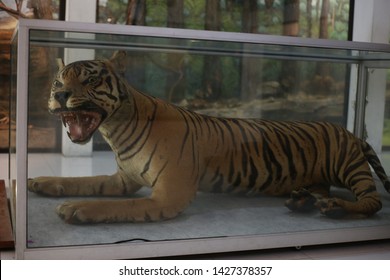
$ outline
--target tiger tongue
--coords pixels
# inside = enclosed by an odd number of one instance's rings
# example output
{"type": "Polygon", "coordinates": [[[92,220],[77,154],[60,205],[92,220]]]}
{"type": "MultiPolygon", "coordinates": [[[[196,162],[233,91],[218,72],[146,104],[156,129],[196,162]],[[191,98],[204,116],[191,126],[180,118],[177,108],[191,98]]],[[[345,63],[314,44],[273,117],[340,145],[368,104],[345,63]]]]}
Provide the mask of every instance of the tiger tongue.
{"type": "Polygon", "coordinates": [[[64,126],[68,129],[67,134],[70,139],[74,142],[83,142],[87,140],[88,140],[91,135],[91,129],[92,131],[91,122],[94,123],[92,118],[89,114],[72,112],[73,113],[65,113],[62,115],[62,119],[64,126]]]}
{"type": "Polygon", "coordinates": [[[81,141],[85,139],[86,137],[82,126],[79,121],[79,123],[72,123],[68,125],[68,131],[67,133],[69,138],[73,141],[81,141]]]}

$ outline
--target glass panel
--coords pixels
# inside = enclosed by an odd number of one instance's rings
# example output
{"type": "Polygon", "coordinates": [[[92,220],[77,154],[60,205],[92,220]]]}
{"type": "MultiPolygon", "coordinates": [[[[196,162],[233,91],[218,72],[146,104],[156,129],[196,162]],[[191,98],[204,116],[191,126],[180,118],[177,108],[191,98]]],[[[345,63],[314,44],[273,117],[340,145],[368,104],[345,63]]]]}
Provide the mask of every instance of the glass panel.
{"type": "Polygon", "coordinates": [[[384,55],[381,57],[376,57],[376,59],[388,59],[388,54],[377,52],[367,52],[353,51],[347,48],[327,48],[315,47],[295,46],[293,37],[290,44],[286,43],[282,44],[267,44],[236,42],[238,40],[255,40],[256,37],[249,35],[248,36],[231,33],[207,33],[207,36],[215,36],[215,40],[200,40],[196,38],[198,32],[190,31],[184,34],[181,30],[176,33],[183,35],[183,39],[173,38],[163,33],[160,37],[156,35],[162,30],[158,29],[153,29],[156,34],[152,37],[135,35],[133,36],[110,34],[89,34],[85,32],[60,32],[52,31],[43,33],[40,31],[31,30],[31,43],[34,45],[50,44],[55,46],[60,44],[65,47],[78,47],[115,50],[124,49],[131,51],[142,50],[154,53],[164,51],[186,53],[204,53],[222,55],[224,54],[232,56],[266,56],[289,57],[289,59],[301,59],[302,57],[306,59],[324,59],[328,61],[345,61],[352,61],[364,55],[384,55]],[[192,33],[196,37],[185,39],[185,37],[190,37],[192,33]],[[231,39],[231,36],[239,36],[238,39],[231,39]]]}
{"type": "Polygon", "coordinates": [[[388,174],[390,173],[390,70],[387,70],[386,77],[386,81],[385,86],[386,84],[385,93],[385,101],[384,122],[383,132],[382,143],[382,160],[385,168],[388,174]]]}
{"type": "Polygon", "coordinates": [[[51,85],[50,81],[54,78],[57,68],[53,61],[55,62],[55,58],[59,56],[57,48],[41,47],[31,47],[30,52],[29,77],[29,91],[28,136],[28,143],[29,151],[43,151],[41,150],[51,151],[58,150],[60,142],[58,130],[56,127],[57,119],[52,117],[48,118],[47,116],[48,112],[47,106],[49,95],[47,94],[50,90],[51,85]]]}
{"type": "MultiPolygon", "coordinates": [[[[63,124],[58,118],[48,113],[47,105],[52,79],[56,70],[56,57],[63,57],[67,49],[85,49],[93,51],[96,58],[107,59],[118,49],[126,51],[127,55],[122,61],[126,66],[125,77],[129,84],[141,91],[187,109],[209,115],[240,118],[260,118],[282,120],[326,120],[346,126],[348,102],[350,95],[357,95],[350,87],[350,68],[358,66],[362,59],[390,58],[389,53],[364,52],[348,49],[334,49],[240,42],[194,38],[186,39],[159,37],[85,33],[84,37],[69,38],[69,33],[32,30],[31,34],[29,76],[29,134],[28,177],[47,176],[60,176],[69,177],[107,175],[116,173],[115,155],[95,137],[93,141],[98,143],[91,157],[67,157],[62,155],[59,142],[63,124]]],[[[305,215],[293,213],[283,206],[286,198],[265,196],[257,197],[229,196],[221,194],[199,193],[191,205],[177,218],[163,222],[143,223],[104,224],[83,226],[70,225],[62,221],[55,212],[57,205],[69,200],[93,200],[97,197],[50,198],[29,192],[28,197],[28,247],[41,247],[150,241],[257,235],[384,225],[390,216],[390,206],[379,213],[383,219],[352,220],[339,220],[323,219],[317,211],[305,215]]],[[[131,197],[139,198],[150,195],[150,188],[143,188],[131,197]]],[[[350,197],[348,192],[341,190],[331,190],[337,194],[350,197]]],[[[150,162],[154,154],[153,147],[149,149],[150,162]]],[[[179,150],[183,143],[179,142],[174,147],[179,150]]],[[[143,172],[147,173],[149,166],[145,164],[143,172]]],[[[210,157],[225,157],[222,153],[210,157]]],[[[159,154],[161,161],[167,155],[159,154]]]]}
{"type": "Polygon", "coordinates": [[[9,171],[8,169],[9,186],[11,186],[13,192],[15,191],[14,187],[15,187],[17,167],[16,162],[16,112],[17,90],[17,56],[18,36],[15,36],[12,42],[11,47],[11,75],[10,84],[9,107],[9,129],[8,133],[9,143],[9,171]]]}

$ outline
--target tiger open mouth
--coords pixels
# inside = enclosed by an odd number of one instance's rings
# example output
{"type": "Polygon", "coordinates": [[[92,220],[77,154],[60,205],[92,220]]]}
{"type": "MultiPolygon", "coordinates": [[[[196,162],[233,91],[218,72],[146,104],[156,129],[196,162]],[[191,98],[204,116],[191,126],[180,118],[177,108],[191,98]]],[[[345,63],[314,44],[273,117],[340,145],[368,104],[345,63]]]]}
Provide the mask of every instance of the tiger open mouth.
{"type": "Polygon", "coordinates": [[[103,118],[102,114],[92,111],[67,111],[58,113],[61,119],[63,124],[67,129],[67,134],[72,142],[81,144],[85,143],[89,141],[93,134],[102,122],[103,118]]]}

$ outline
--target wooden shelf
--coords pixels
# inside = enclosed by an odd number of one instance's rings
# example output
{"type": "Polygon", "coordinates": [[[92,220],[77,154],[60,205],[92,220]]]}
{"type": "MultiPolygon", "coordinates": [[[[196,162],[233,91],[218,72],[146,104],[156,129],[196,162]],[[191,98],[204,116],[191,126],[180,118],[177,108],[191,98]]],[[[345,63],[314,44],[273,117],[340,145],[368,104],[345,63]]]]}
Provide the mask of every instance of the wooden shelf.
{"type": "Polygon", "coordinates": [[[0,180],[0,235],[0,249],[3,249],[14,248],[14,240],[11,223],[9,207],[8,206],[8,202],[7,195],[5,187],[5,183],[4,180],[0,180]]]}

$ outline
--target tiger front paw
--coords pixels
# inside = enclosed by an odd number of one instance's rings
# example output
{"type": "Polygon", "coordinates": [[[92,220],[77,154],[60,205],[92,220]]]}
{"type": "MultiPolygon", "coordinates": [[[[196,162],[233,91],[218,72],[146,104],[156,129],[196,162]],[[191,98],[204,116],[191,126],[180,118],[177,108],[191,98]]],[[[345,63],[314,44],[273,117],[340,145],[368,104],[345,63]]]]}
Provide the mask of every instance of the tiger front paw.
{"type": "Polygon", "coordinates": [[[43,195],[52,196],[63,196],[64,194],[64,187],[60,180],[58,178],[54,177],[36,177],[38,178],[28,179],[28,185],[27,187],[29,191],[39,194],[43,195]]]}
{"type": "Polygon", "coordinates": [[[81,224],[90,223],[94,222],[92,218],[88,214],[88,206],[85,202],[67,201],[57,206],[56,211],[59,216],[66,222],[72,224],[81,224]]]}
{"type": "Polygon", "coordinates": [[[291,198],[285,201],[285,206],[291,210],[292,211],[307,212],[312,210],[315,208],[315,204],[317,200],[309,191],[305,189],[302,189],[297,191],[293,191],[291,194],[291,198]]]}
{"type": "Polygon", "coordinates": [[[340,200],[336,198],[331,198],[329,199],[322,199],[317,202],[316,205],[322,214],[328,217],[336,219],[345,217],[347,215],[347,211],[342,207],[342,203],[340,203],[340,200]]]}

